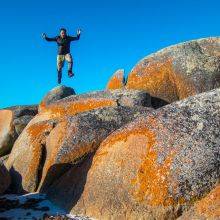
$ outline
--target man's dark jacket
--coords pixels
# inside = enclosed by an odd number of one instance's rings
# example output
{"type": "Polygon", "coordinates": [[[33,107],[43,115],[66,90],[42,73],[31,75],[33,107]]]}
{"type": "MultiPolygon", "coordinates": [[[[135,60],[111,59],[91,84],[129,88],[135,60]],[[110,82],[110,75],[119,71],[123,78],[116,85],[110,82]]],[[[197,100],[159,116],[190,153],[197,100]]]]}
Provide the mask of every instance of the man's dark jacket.
{"type": "Polygon", "coordinates": [[[59,37],[61,36],[57,36],[53,38],[46,37],[44,38],[48,41],[52,41],[57,42],[58,48],[58,55],[65,55],[69,53],[70,53],[70,45],[71,41],[79,40],[80,36],[80,35],[75,36],[77,37],[71,36],[67,36],[64,38],[59,37]]]}

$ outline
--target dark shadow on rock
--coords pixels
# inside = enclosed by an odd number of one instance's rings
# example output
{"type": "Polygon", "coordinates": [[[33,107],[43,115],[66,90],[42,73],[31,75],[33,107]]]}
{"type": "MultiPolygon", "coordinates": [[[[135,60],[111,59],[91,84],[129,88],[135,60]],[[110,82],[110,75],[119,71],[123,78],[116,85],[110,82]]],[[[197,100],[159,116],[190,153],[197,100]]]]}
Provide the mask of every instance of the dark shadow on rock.
{"type": "Polygon", "coordinates": [[[7,193],[20,194],[24,194],[28,192],[24,190],[22,186],[22,178],[21,174],[14,169],[14,167],[13,167],[9,170],[11,177],[11,183],[9,189],[8,188],[7,193]]]}
{"type": "Polygon", "coordinates": [[[8,189],[9,187],[11,182],[11,178],[9,173],[7,169],[4,164],[0,161],[0,195],[5,194],[5,193],[8,189]]]}
{"type": "Polygon", "coordinates": [[[166,101],[162,99],[155,97],[151,97],[151,104],[154,109],[157,109],[162,107],[168,104],[171,104],[166,101]]]}
{"type": "Polygon", "coordinates": [[[40,192],[45,192],[54,182],[55,181],[60,178],[63,174],[64,173],[65,173],[70,169],[74,166],[73,165],[68,163],[61,163],[63,164],[58,164],[52,165],[48,171],[44,180],[44,181],[40,187],[39,192],[42,193],[40,192]]]}
{"type": "Polygon", "coordinates": [[[86,183],[87,177],[87,175],[92,163],[93,157],[95,153],[93,153],[86,156],[83,161],[78,164],[72,166],[71,168],[52,184],[50,186],[47,190],[43,191],[42,192],[46,193],[49,198],[50,199],[59,206],[63,207],[68,213],[74,207],[80,198],[84,190],[84,187],[86,183]]]}
{"type": "Polygon", "coordinates": [[[43,171],[43,167],[44,167],[47,155],[46,145],[45,143],[41,143],[41,153],[40,160],[38,168],[37,179],[37,183],[35,191],[36,189],[37,191],[37,187],[38,187],[41,180],[43,171]]]}

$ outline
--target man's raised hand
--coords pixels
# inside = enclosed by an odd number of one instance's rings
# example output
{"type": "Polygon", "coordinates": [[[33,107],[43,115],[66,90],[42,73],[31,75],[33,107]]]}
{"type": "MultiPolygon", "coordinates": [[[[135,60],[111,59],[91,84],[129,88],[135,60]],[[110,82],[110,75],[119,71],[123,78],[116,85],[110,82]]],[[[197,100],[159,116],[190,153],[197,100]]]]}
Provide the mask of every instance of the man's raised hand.
{"type": "Polygon", "coordinates": [[[46,34],[44,33],[42,33],[42,38],[45,39],[46,38],[46,34]]]}
{"type": "Polygon", "coordinates": [[[81,33],[81,29],[78,29],[77,31],[77,35],[80,35],[81,33]]]}

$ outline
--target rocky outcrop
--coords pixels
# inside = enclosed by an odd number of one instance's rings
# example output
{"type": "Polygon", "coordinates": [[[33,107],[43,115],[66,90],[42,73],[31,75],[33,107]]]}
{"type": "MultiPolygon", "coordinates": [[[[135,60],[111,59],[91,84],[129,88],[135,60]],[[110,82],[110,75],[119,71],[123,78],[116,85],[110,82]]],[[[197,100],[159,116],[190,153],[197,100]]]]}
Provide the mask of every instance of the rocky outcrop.
{"type": "Polygon", "coordinates": [[[153,96],[160,98],[170,103],[177,100],[183,99],[196,94],[220,87],[220,38],[207,38],[205,39],[195,40],[169,47],[146,57],[139,62],[132,70],[128,77],[126,87],[128,89],[135,89],[144,90],[153,96]]]}
{"type": "Polygon", "coordinates": [[[29,122],[37,113],[37,106],[15,106],[6,109],[0,110],[0,156],[2,156],[10,152],[11,149],[14,143],[17,138],[21,133],[25,127],[29,122]]]}
{"type": "Polygon", "coordinates": [[[107,85],[107,89],[112,90],[116,89],[120,89],[124,88],[125,84],[124,70],[122,69],[120,69],[116,71],[113,75],[109,81],[107,85]]]}
{"type": "Polygon", "coordinates": [[[197,201],[191,209],[187,212],[182,215],[178,220],[186,220],[193,219],[200,220],[209,219],[214,220],[218,220],[220,216],[220,185],[217,185],[211,192],[199,201],[197,201]]]}
{"type": "Polygon", "coordinates": [[[69,96],[74,95],[76,94],[73,88],[64,86],[63,85],[61,86],[56,87],[53,89],[47,94],[46,95],[41,102],[39,106],[39,112],[46,107],[51,104],[59,100],[69,96]]]}
{"type": "Polygon", "coordinates": [[[57,178],[67,169],[69,169],[73,164],[77,164],[83,158],[97,149],[102,140],[104,140],[110,133],[139,116],[152,110],[148,108],[140,107],[119,107],[109,108],[103,108],[78,114],[75,116],[63,118],[56,121],[53,119],[46,121],[39,122],[28,127],[17,140],[6,164],[12,176],[13,189],[17,192],[25,191],[32,192],[37,191],[35,190],[44,191],[57,178]]]}
{"type": "Polygon", "coordinates": [[[29,124],[29,126],[38,122],[70,116],[72,116],[82,112],[89,111],[94,109],[98,109],[104,107],[128,106],[140,106],[151,107],[151,96],[144,91],[132,90],[121,90],[107,91],[98,91],[79,95],[75,95],[64,98],[49,105],[42,110],[29,124]]]}
{"type": "MultiPolygon", "coordinates": [[[[65,142],[68,135],[74,135],[75,129],[68,134],[68,128],[72,126],[70,122],[68,122],[69,118],[75,115],[80,118],[78,124],[74,125],[74,126],[78,127],[83,121],[79,115],[85,112],[98,109],[105,107],[116,107],[123,106],[134,107],[134,111],[139,106],[151,106],[151,98],[145,91],[115,90],[113,91],[99,91],[86,94],[70,96],[52,103],[44,107],[39,114],[34,117],[19,137],[14,146],[14,148],[7,161],[7,166],[10,170],[13,177],[12,184],[15,192],[29,191],[32,192],[37,189],[41,179],[42,174],[44,179],[47,171],[56,161],[55,151],[59,152],[59,146],[62,150],[61,141],[63,137],[65,142]],[[53,142],[57,147],[54,146],[48,147],[53,149],[53,153],[47,161],[45,157],[51,154],[49,152],[46,147],[51,145],[46,143],[49,138],[50,133],[54,133],[56,131],[60,131],[54,136],[56,137],[53,142]],[[47,168],[46,171],[42,171],[44,162],[47,168]],[[58,128],[62,129],[62,133],[58,128]]],[[[91,148],[95,141],[96,143],[94,148],[95,150],[99,143],[103,139],[103,135],[106,137],[110,130],[113,131],[113,127],[111,127],[111,119],[119,117],[114,129],[118,128],[126,122],[130,121],[138,115],[138,112],[132,116],[133,109],[130,110],[130,117],[127,119],[118,112],[119,116],[117,114],[117,111],[111,111],[110,116],[109,121],[106,122],[106,128],[102,128],[102,123],[105,123],[105,120],[97,124],[97,130],[91,132],[97,132],[95,138],[90,144],[91,148]],[[124,117],[122,122],[120,117],[124,117]],[[108,122],[110,127],[108,129],[108,122]],[[100,141],[99,136],[102,138],[100,141]],[[116,115],[112,115],[114,112],[116,115]]],[[[95,116],[91,116],[91,119],[86,123],[97,123],[92,121],[95,116]]],[[[129,116],[129,112],[124,111],[125,116],[129,116]]],[[[77,141],[79,141],[81,137],[80,134],[77,141]]],[[[75,146],[73,142],[70,146],[75,146]]],[[[60,174],[57,170],[56,174],[60,174]]],[[[83,144],[88,145],[88,142],[83,144]]]]}
{"type": "MultiPolygon", "coordinates": [[[[124,71],[120,70],[115,73],[104,91],[99,91],[76,95],[73,89],[63,86],[55,88],[46,95],[40,104],[38,112],[38,106],[18,106],[6,109],[0,110],[0,193],[7,193],[40,192],[71,213],[99,219],[214,219],[219,217],[220,137],[220,59],[220,38],[208,38],[188,42],[169,47],[145,58],[136,65],[129,75],[126,83],[124,79],[124,71]]],[[[7,201],[3,199],[3,205],[7,208],[7,201]]]]}
{"type": "Polygon", "coordinates": [[[0,164],[0,194],[3,194],[8,188],[10,186],[11,180],[9,173],[1,161],[0,164]]]}
{"type": "Polygon", "coordinates": [[[128,217],[131,219],[173,219],[179,217],[184,210],[202,197],[212,189],[219,179],[219,171],[220,167],[219,158],[219,153],[220,135],[219,131],[220,123],[220,89],[212,91],[195,96],[185,100],[168,105],[146,116],[141,117],[129,124],[113,133],[104,140],[94,155],[90,155],[85,161],[78,166],[71,169],[57,180],[50,188],[48,192],[49,196],[55,201],[68,209],[72,209],[71,212],[77,214],[85,214],[92,217],[100,219],[125,219],[128,217]]]}

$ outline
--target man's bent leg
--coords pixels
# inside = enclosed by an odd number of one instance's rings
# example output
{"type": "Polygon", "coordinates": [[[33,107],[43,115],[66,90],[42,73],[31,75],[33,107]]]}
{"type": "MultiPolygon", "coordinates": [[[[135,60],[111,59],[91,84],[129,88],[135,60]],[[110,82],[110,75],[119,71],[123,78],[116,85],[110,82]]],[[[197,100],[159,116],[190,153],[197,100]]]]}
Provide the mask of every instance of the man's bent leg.
{"type": "Polygon", "coordinates": [[[62,83],[61,82],[62,76],[62,68],[64,64],[64,55],[57,55],[57,65],[58,79],[58,84],[62,83]]]}
{"type": "Polygon", "coordinates": [[[68,63],[68,76],[71,77],[74,75],[72,71],[73,61],[72,55],[69,53],[65,55],[65,59],[68,63]]]}

